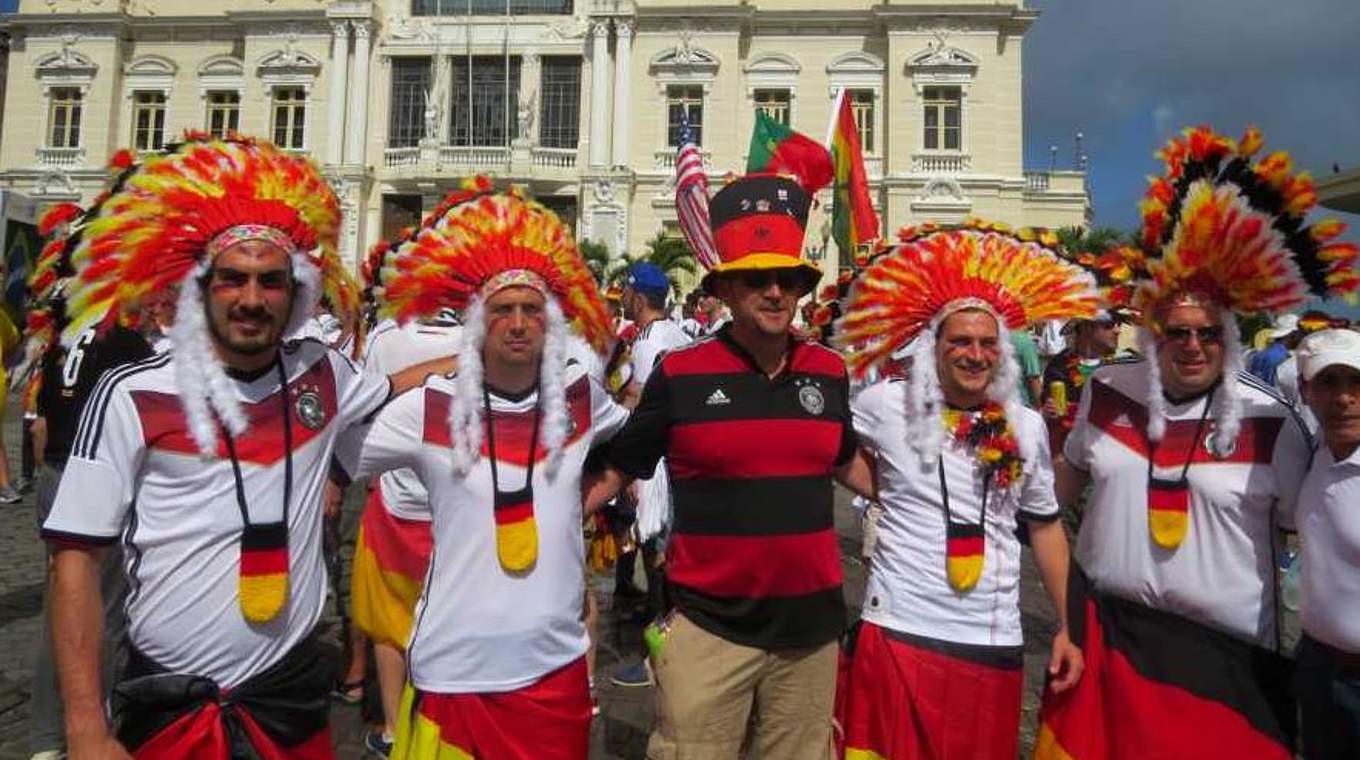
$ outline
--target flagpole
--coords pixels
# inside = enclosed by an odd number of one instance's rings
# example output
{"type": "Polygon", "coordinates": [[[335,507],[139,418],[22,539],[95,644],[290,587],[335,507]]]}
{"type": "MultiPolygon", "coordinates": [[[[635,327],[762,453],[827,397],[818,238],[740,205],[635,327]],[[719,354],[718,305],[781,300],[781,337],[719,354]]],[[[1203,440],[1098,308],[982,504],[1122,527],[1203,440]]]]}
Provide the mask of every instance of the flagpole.
{"type": "Polygon", "coordinates": [[[829,151],[832,147],[836,125],[841,107],[842,102],[846,94],[846,91],[843,87],[838,89],[832,106],[825,144],[829,151]]]}

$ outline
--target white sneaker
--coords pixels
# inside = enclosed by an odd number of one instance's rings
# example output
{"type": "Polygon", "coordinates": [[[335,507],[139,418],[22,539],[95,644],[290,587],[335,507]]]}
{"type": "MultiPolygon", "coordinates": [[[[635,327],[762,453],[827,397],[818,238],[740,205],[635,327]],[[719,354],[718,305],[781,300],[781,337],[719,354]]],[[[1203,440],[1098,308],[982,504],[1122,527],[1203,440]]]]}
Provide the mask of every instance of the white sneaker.
{"type": "Polygon", "coordinates": [[[0,503],[5,504],[13,504],[22,501],[22,495],[7,484],[6,486],[0,487],[0,503]]]}
{"type": "Polygon", "coordinates": [[[48,750],[33,754],[29,760],[64,760],[67,756],[65,752],[60,750],[48,750]]]}

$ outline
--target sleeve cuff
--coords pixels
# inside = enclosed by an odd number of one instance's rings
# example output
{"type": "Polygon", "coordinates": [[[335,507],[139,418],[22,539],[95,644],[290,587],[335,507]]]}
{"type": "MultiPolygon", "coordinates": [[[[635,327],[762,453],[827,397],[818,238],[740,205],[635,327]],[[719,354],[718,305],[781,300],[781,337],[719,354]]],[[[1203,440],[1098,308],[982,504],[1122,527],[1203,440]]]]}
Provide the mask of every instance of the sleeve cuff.
{"type": "Polygon", "coordinates": [[[118,539],[117,535],[105,537],[82,534],[43,528],[40,533],[42,539],[58,548],[94,549],[107,547],[113,545],[118,539]]]}
{"type": "Polygon", "coordinates": [[[1057,521],[1061,517],[1061,512],[1054,512],[1046,514],[1033,513],[1021,510],[1018,513],[1019,518],[1031,523],[1049,523],[1057,521]]]}

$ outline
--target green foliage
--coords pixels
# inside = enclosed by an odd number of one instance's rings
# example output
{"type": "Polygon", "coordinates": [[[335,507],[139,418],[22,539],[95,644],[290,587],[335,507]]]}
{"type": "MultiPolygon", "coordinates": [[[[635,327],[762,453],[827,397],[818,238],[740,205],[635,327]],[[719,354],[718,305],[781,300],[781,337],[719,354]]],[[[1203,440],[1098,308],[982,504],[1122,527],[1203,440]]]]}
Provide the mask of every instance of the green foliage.
{"type": "Polygon", "coordinates": [[[1133,243],[1136,233],[1127,233],[1114,227],[1099,227],[1087,228],[1074,226],[1060,229],[1056,231],[1059,242],[1068,252],[1089,252],[1098,254],[1115,245],[1133,243]]]}
{"type": "Polygon", "coordinates": [[[629,267],[637,261],[645,261],[658,265],[671,281],[673,291],[679,295],[678,274],[696,275],[700,267],[686,241],[680,238],[668,237],[660,231],[656,236],[647,242],[643,252],[636,256],[612,257],[604,244],[589,240],[580,241],[579,246],[583,259],[602,289],[621,282],[629,267]]]}

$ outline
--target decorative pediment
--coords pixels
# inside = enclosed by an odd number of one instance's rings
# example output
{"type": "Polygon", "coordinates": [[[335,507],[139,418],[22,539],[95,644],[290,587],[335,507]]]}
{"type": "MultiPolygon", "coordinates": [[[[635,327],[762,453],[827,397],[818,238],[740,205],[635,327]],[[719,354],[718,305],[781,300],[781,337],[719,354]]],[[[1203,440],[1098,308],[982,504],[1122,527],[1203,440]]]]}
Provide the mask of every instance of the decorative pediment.
{"type": "Polygon", "coordinates": [[[318,59],[303,51],[297,49],[291,46],[273,51],[260,58],[257,64],[257,68],[261,74],[289,74],[314,76],[319,73],[322,64],[318,59]]]}
{"type": "Polygon", "coordinates": [[[966,202],[967,199],[960,184],[952,178],[938,177],[931,179],[924,187],[919,199],[937,202],[966,202]]]}
{"type": "Polygon", "coordinates": [[[61,51],[48,54],[40,58],[35,65],[36,75],[40,78],[65,77],[76,77],[91,78],[96,74],[98,67],[90,57],[65,45],[61,51]]]}
{"type": "Polygon", "coordinates": [[[124,67],[124,73],[129,76],[138,77],[174,77],[178,70],[178,65],[173,61],[165,57],[154,55],[147,55],[136,58],[124,67]]]}
{"type": "Polygon", "coordinates": [[[243,77],[245,68],[242,60],[230,55],[218,55],[208,59],[199,66],[196,74],[201,78],[214,78],[243,77]]]}
{"type": "Polygon", "coordinates": [[[749,74],[759,74],[777,76],[795,76],[801,72],[801,65],[791,56],[781,53],[766,53],[754,58],[744,69],[749,74]]]}
{"type": "Polygon", "coordinates": [[[675,47],[660,52],[651,59],[650,68],[653,75],[668,74],[676,78],[700,76],[706,78],[715,76],[719,67],[719,61],[716,55],[702,48],[692,46],[687,38],[682,36],[681,43],[675,47]]]}
{"type": "Polygon", "coordinates": [[[961,69],[976,70],[980,62],[978,58],[972,54],[959,48],[943,45],[933,45],[909,57],[907,67],[912,70],[931,69],[961,69]]]}
{"type": "Polygon", "coordinates": [[[869,53],[861,51],[853,51],[836,57],[827,65],[827,73],[832,74],[882,74],[886,69],[884,62],[877,57],[869,53]]]}

